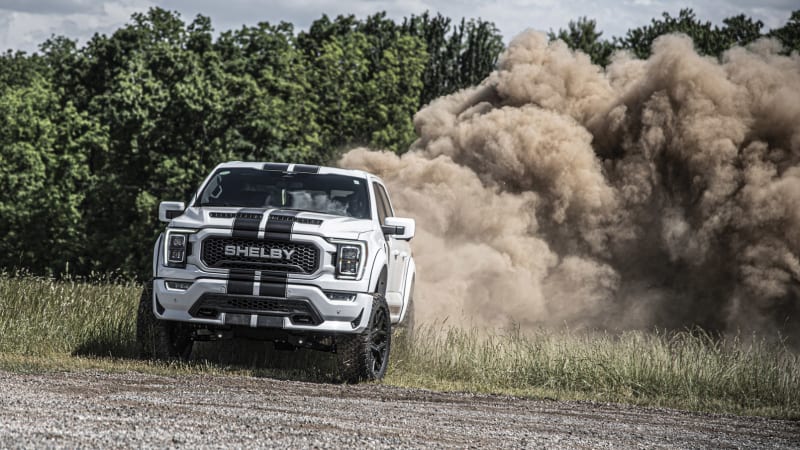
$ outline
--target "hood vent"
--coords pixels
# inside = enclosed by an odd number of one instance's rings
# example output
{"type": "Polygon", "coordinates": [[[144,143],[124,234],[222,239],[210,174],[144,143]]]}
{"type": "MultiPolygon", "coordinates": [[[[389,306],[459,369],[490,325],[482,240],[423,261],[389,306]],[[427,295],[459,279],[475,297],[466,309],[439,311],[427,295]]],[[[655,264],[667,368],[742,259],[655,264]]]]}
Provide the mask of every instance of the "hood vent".
{"type": "MultiPolygon", "coordinates": [[[[291,222],[314,225],[321,225],[324,221],[317,219],[305,218],[283,215],[279,214],[271,214],[268,220],[291,222]]],[[[209,215],[212,218],[239,218],[257,220],[263,218],[262,214],[258,213],[238,212],[240,213],[224,212],[210,212],[209,215]]]]}
{"type": "Polygon", "coordinates": [[[210,212],[209,214],[211,218],[240,218],[258,220],[262,218],[264,214],[258,213],[252,213],[242,212],[238,213],[216,212],[210,212]]]}
{"type": "Polygon", "coordinates": [[[314,225],[320,225],[324,222],[322,220],[289,216],[282,215],[278,214],[274,214],[269,217],[269,221],[283,221],[314,225]]]}

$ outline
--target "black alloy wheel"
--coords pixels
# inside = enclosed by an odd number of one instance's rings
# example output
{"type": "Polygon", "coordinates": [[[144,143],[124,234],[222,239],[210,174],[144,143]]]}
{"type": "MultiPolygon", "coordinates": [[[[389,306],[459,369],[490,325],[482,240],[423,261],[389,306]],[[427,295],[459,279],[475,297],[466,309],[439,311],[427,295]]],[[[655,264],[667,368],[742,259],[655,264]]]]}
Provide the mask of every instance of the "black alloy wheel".
{"type": "Polygon", "coordinates": [[[391,324],[388,306],[383,296],[379,294],[375,294],[368,324],[362,332],[357,334],[345,334],[337,336],[336,343],[336,351],[339,362],[342,381],[350,383],[357,383],[363,381],[374,381],[381,380],[384,376],[388,367],[389,358],[391,347],[391,324]]]}
{"type": "Polygon", "coordinates": [[[375,374],[374,379],[378,379],[382,377],[386,370],[388,364],[391,326],[388,309],[379,307],[374,317],[374,322],[371,327],[369,335],[371,359],[372,359],[372,373],[375,374]]]}

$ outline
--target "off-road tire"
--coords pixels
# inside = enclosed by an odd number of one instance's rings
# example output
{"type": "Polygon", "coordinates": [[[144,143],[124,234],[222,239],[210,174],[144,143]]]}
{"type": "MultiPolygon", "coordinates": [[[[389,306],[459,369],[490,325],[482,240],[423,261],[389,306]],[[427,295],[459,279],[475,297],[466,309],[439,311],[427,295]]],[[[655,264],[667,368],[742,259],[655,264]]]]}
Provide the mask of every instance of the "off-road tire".
{"type": "Polygon", "coordinates": [[[143,359],[169,360],[178,359],[188,359],[191,353],[193,343],[190,337],[188,327],[181,323],[161,320],[154,315],[152,298],[152,281],[145,284],[140,300],[137,316],[137,326],[136,335],[138,356],[143,359]]]}
{"type": "Polygon", "coordinates": [[[347,383],[356,383],[364,381],[374,381],[382,379],[386,373],[391,347],[391,320],[387,303],[382,295],[376,294],[373,299],[371,313],[367,327],[362,333],[351,335],[339,335],[336,340],[336,350],[340,371],[341,380],[347,383]]]}

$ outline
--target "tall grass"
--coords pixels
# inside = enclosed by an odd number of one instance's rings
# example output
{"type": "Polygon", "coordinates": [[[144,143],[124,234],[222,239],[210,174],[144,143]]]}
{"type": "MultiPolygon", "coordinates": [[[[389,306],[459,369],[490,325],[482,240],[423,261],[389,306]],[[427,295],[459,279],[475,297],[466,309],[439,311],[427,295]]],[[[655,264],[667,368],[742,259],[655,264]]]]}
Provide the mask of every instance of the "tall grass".
{"type": "Polygon", "coordinates": [[[397,384],[413,386],[422,384],[444,389],[507,393],[543,397],[622,402],[646,405],[675,407],[696,410],[741,413],[800,418],[800,355],[778,343],[760,338],[716,337],[699,330],[667,333],[632,331],[615,334],[543,330],[529,333],[513,330],[507,333],[491,334],[477,330],[449,329],[443,333],[435,327],[426,327],[417,331],[412,340],[398,340],[393,351],[394,364],[390,379],[397,384]]]}
{"type": "MultiPolygon", "coordinates": [[[[544,398],[608,401],[709,411],[800,418],[800,354],[777,343],[756,337],[717,337],[698,331],[670,333],[627,332],[616,334],[543,330],[527,333],[517,330],[492,334],[482,330],[444,329],[440,326],[424,326],[411,337],[401,335],[393,341],[392,362],[386,384],[437,389],[516,394],[544,398]]],[[[269,354],[267,345],[254,344],[246,349],[253,354],[236,363],[207,351],[197,352],[207,359],[188,363],[144,363],[131,360],[135,355],[135,318],[141,287],[135,283],[61,281],[24,276],[0,275],[0,370],[80,370],[87,368],[106,370],[135,370],[159,373],[230,373],[275,376],[266,365],[293,362],[307,369],[276,373],[304,379],[324,378],[324,368],[331,364],[329,355],[305,352],[301,354],[269,354]]]]}
{"type": "Polygon", "coordinates": [[[58,281],[22,275],[12,276],[3,273],[0,277],[0,352],[27,355],[44,355],[58,353],[133,356],[135,341],[135,321],[141,286],[132,282],[119,283],[102,278],[92,282],[86,282],[78,280],[58,281]]]}

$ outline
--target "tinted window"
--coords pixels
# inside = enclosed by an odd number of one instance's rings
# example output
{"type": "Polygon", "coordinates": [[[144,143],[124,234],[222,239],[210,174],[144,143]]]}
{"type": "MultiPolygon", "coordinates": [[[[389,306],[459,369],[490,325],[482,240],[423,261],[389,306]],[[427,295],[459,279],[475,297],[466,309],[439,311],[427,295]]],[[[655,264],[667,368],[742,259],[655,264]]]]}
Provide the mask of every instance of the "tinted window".
{"type": "Polygon", "coordinates": [[[382,185],[378,185],[378,192],[381,199],[385,206],[386,212],[387,217],[393,217],[394,215],[389,199],[384,187],[382,185]]]}
{"type": "Polygon", "coordinates": [[[288,173],[247,168],[219,169],[200,194],[197,206],[219,206],[293,209],[339,215],[365,219],[370,218],[369,197],[365,180],[342,175],[326,174],[288,173]]]}
{"type": "Polygon", "coordinates": [[[379,222],[383,224],[387,216],[390,217],[393,215],[391,209],[387,196],[383,187],[377,183],[373,182],[373,188],[375,192],[376,198],[376,202],[378,210],[379,222]]]}

